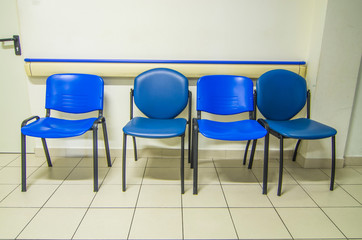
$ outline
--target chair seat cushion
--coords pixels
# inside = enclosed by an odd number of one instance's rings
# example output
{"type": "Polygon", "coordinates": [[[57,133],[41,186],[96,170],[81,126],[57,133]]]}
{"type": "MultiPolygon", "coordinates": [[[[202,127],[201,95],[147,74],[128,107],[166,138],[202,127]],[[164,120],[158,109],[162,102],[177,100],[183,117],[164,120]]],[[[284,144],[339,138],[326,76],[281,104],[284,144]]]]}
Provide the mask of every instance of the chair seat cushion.
{"type": "Polygon", "coordinates": [[[70,137],[79,136],[91,129],[94,122],[98,118],[90,118],[78,120],[71,120],[54,118],[50,117],[45,117],[47,118],[42,118],[23,127],[21,129],[22,134],[35,137],[46,138],[63,138],[70,137]]]}
{"type": "Polygon", "coordinates": [[[221,140],[236,141],[248,140],[261,138],[265,136],[267,132],[257,121],[253,120],[244,120],[233,122],[221,122],[204,119],[199,119],[198,122],[199,128],[199,132],[204,136],[208,138],[221,140]]]}
{"type": "Polygon", "coordinates": [[[269,124],[269,128],[279,133],[285,137],[299,139],[318,139],[330,137],[336,135],[337,131],[333,128],[313,120],[305,118],[296,119],[284,121],[267,120],[265,121],[269,124]]]}
{"type": "Polygon", "coordinates": [[[168,138],[180,136],[184,134],[185,132],[187,122],[186,119],[181,118],[173,119],[155,119],[140,117],[135,117],[128,122],[123,129],[125,134],[134,136],[138,137],[151,138],[168,138]]]}

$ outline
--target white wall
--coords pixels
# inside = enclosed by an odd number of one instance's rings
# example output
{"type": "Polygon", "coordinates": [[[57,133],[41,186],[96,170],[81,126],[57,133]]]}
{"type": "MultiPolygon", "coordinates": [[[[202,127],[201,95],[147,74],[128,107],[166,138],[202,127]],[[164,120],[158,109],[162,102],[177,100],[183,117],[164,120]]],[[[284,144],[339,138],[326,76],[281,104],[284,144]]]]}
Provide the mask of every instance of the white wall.
{"type": "MultiPolygon", "coordinates": [[[[316,120],[336,128],[338,132],[336,140],[336,158],[343,159],[345,151],[348,133],[359,70],[362,52],[362,15],[359,13],[362,8],[362,1],[358,0],[345,1],[337,0],[330,0],[328,2],[321,48],[320,54],[319,65],[317,73],[317,79],[312,97],[312,103],[311,116],[316,120]]],[[[309,141],[305,156],[307,159],[320,158],[330,158],[330,152],[331,146],[330,139],[316,141],[309,141]]]]}
{"type": "MultiPolygon", "coordinates": [[[[336,110],[347,108],[351,111],[353,95],[339,107],[325,107],[335,96],[340,94],[340,81],[336,80],[346,73],[335,65],[333,60],[328,60],[330,50],[337,57],[340,51],[338,41],[329,42],[335,37],[333,27],[337,23],[337,29],[343,30],[346,22],[361,21],[350,16],[350,11],[354,12],[361,8],[357,0],[348,2],[337,0],[330,1],[280,0],[193,0],[180,1],[168,0],[137,0],[133,1],[119,0],[98,1],[94,0],[65,1],[51,0],[18,0],[18,6],[24,57],[33,58],[90,58],[133,59],[244,60],[305,60],[308,64],[307,80],[313,94],[313,103],[312,116],[337,128],[341,137],[345,142],[348,125],[341,124],[345,119],[339,118],[335,121],[336,110]],[[330,82],[330,66],[339,73],[330,82]],[[333,21],[333,13],[340,17],[333,21]],[[323,91],[326,84],[328,91],[323,91]],[[345,18],[345,22],[337,22],[345,18]],[[326,15],[327,5],[329,13],[326,15]],[[325,23],[328,29],[324,30],[325,23]]],[[[129,120],[129,91],[134,81],[128,78],[105,78],[105,114],[107,118],[111,149],[120,149],[122,145],[122,126],[129,120]]],[[[31,112],[42,115],[44,111],[45,78],[28,78],[31,112]]],[[[91,148],[91,134],[75,138],[66,141],[60,140],[49,141],[49,146],[60,148],[91,148]]],[[[179,148],[179,139],[170,141],[139,139],[139,148],[179,148]]],[[[237,150],[242,149],[239,143],[232,143],[208,140],[200,138],[200,149],[228,149],[237,150]]],[[[329,146],[321,147],[319,142],[316,148],[303,144],[303,156],[312,158],[324,156],[329,153],[329,146]],[[311,150],[313,155],[306,155],[305,150],[311,150]]],[[[190,79],[190,88],[193,93],[193,102],[195,107],[195,79],[190,79]]],[[[345,144],[339,144],[337,152],[339,158],[343,157],[345,144]]],[[[294,141],[290,140],[286,142],[286,149],[293,149],[294,141]]],[[[278,144],[272,137],[271,148],[277,150],[278,144]]],[[[342,88],[344,94],[353,86],[353,79],[347,88],[342,88]]],[[[356,35],[347,35],[349,40],[356,35]]],[[[36,147],[41,147],[39,140],[36,147]]],[[[258,144],[261,149],[263,141],[258,144]]],[[[132,147],[129,141],[128,148],[132,147]]],[[[337,139],[338,144],[342,139],[337,139]]]]}
{"type": "MultiPolygon", "coordinates": [[[[24,71],[24,67],[23,56],[15,56],[13,42],[0,43],[0,110],[1,114],[0,121],[1,130],[0,135],[0,152],[20,152],[20,127],[21,123],[26,117],[30,116],[30,109],[27,84],[28,80],[24,71]]],[[[16,1],[10,0],[0,0],[0,38],[9,38],[15,35],[19,35],[16,1]]],[[[34,147],[30,141],[29,148],[31,149],[34,147]]]]}
{"type": "Polygon", "coordinates": [[[362,164],[362,125],[361,127],[362,119],[362,60],[360,65],[358,83],[357,82],[355,97],[352,112],[351,120],[346,147],[345,154],[345,158],[350,159],[352,163],[357,164],[357,163],[362,164]]]}
{"type": "Polygon", "coordinates": [[[185,0],[181,1],[171,0],[105,0],[101,1],[95,0],[18,0],[22,34],[24,39],[25,57],[54,58],[110,58],[173,59],[200,60],[204,59],[219,60],[302,60],[306,59],[311,26],[310,11],[313,5],[313,1],[291,0],[227,0],[185,0]]]}

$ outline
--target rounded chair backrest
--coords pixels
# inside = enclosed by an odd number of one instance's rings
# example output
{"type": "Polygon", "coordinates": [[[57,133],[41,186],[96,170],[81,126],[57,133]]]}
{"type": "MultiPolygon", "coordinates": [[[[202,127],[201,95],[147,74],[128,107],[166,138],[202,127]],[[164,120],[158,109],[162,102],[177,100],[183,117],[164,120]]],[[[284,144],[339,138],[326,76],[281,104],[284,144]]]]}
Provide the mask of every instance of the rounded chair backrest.
{"type": "Polygon", "coordinates": [[[197,83],[197,110],[208,112],[214,114],[225,115],[236,114],[248,111],[254,111],[253,96],[253,83],[251,79],[243,76],[223,75],[208,75],[200,78],[197,83]]]}
{"type": "Polygon", "coordinates": [[[69,113],[84,113],[103,109],[104,85],[103,79],[99,76],[87,74],[55,74],[48,77],[46,84],[46,102],[45,107],[47,108],[69,113]]]}
{"type": "Polygon", "coordinates": [[[181,113],[187,105],[188,99],[188,79],[183,75],[175,70],[164,68],[156,68],[143,72],[135,78],[134,85],[134,101],[139,110],[149,118],[162,119],[172,119],[181,113]]]}
{"type": "Polygon", "coordinates": [[[299,75],[293,72],[286,70],[278,69],[276,70],[272,70],[265,73],[258,79],[256,84],[257,96],[257,105],[260,112],[266,119],[275,120],[288,120],[295,116],[305,105],[307,97],[307,87],[305,79],[299,75]]]}

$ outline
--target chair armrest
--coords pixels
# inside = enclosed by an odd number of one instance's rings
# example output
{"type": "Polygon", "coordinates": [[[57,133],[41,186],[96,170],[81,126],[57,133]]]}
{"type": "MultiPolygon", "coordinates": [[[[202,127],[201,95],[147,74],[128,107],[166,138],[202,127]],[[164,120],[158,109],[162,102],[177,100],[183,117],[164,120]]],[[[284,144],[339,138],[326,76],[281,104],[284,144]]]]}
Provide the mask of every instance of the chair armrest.
{"type": "Polygon", "coordinates": [[[105,117],[103,116],[99,116],[94,122],[92,128],[93,129],[97,128],[98,124],[101,123],[105,122],[105,117]]]}
{"type": "Polygon", "coordinates": [[[268,123],[263,119],[258,119],[257,122],[260,123],[268,132],[270,129],[268,123]]]}
{"type": "Polygon", "coordinates": [[[21,127],[25,127],[23,126],[27,125],[28,122],[34,119],[38,120],[39,119],[41,118],[38,116],[32,116],[26,119],[22,122],[21,127]]]}

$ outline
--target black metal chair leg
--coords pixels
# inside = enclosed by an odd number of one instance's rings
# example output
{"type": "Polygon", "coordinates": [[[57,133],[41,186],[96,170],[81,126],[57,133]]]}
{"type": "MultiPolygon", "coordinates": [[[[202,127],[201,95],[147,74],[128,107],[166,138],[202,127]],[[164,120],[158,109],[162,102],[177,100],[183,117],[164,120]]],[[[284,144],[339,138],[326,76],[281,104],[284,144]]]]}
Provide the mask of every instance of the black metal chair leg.
{"type": "Polygon", "coordinates": [[[97,192],[98,190],[98,143],[97,130],[97,126],[93,126],[93,168],[94,186],[94,192],[97,192]]]}
{"type": "Polygon", "coordinates": [[[192,120],[191,127],[192,130],[191,135],[192,133],[191,142],[192,144],[190,158],[191,158],[190,161],[191,161],[190,168],[193,169],[193,164],[194,164],[193,160],[194,156],[194,149],[195,151],[194,146],[195,133],[194,128],[194,123],[192,120]]]}
{"type": "Polygon", "coordinates": [[[127,148],[126,150],[127,140],[127,136],[124,132],[123,137],[123,148],[122,165],[122,191],[126,191],[126,154],[127,148]]]}
{"type": "Polygon", "coordinates": [[[336,161],[335,156],[335,136],[332,136],[332,159],[331,176],[330,189],[332,192],[334,188],[335,174],[336,161]]]}
{"type": "Polygon", "coordinates": [[[185,190],[184,189],[184,135],[182,135],[181,138],[181,164],[180,168],[181,174],[181,194],[184,194],[185,190]]]}
{"type": "Polygon", "coordinates": [[[294,152],[293,157],[293,159],[291,160],[296,161],[297,153],[297,152],[299,148],[300,142],[301,144],[301,139],[298,139],[294,152]]]}
{"type": "Polygon", "coordinates": [[[243,165],[247,164],[246,163],[247,156],[249,147],[251,140],[248,140],[246,145],[244,154],[243,165]]]}
{"type": "Polygon", "coordinates": [[[254,139],[253,141],[251,153],[249,162],[248,169],[252,169],[253,160],[254,160],[255,151],[257,143],[257,139],[254,139]]]}
{"type": "Polygon", "coordinates": [[[267,194],[268,175],[268,162],[269,144],[269,132],[265,135],[264,150],[264,158],[263,175],[263,194],[267,194]]]}
{"type": "Polygon", "coordinates": [[[191,153],[192,155],[191,148],[191,127],[190,125],[192,124],[189,124],[188,129],[189,127],[188,134],[188,163],[191,163],[191,153]]]}
{"type": "Polygon", "coordinates": [[[104,138],[105,149],[106,153],[107,163],[108,167],[111,167],[112,165],[110,154],[109,144],[108,140],[108,136],[107,131],[106,124],[105,120],[103,120],[102,125],[103,134],[104,138]]]}
{"type": "Polygon", "coordinates": [[[192,146],[193,152],[193,167],[194,171],[193,184],[193,194],[198,194],[198,130],[196,124],[194,124],[193,131],[194,131],[193,140],[193,148],[192,146]]]}
{"type": "Polygon", "coordinates": [[[278,188],[277,195],[280,196],[281,196],[282,187],[283,171],[283,138],[281,135],[280,140],[280,152],[279,169],[279,173],[278,188]]]}
{"type": "Polygon", "coordinates": [[[133,138],[134,152],[134,156],[136,162],[138,159],[137,153],[136,138],[135,137],[131,137],[133,138]]]}
{"type": "Polygon", "coordinates": [[[26,192],[26,136],[23,134],[21,134],[21,166],[22,184],[22,192],[26,192]]]}
{"type": "Polygon", "coordinates": [[[52,167],[52,164],[48,149],[45,138],[41,138],[43,147],[47,162],[48,166],[48,167],[52,167]]]}

